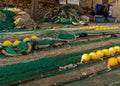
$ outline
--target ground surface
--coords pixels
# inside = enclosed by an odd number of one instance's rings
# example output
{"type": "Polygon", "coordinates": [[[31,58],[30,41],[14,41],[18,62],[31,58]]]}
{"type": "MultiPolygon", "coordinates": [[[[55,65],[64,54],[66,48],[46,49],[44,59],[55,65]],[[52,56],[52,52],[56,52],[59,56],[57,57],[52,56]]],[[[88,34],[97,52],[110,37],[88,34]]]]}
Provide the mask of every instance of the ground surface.
{"type": "Polygon", "coordinates": [[[75,82],[64,85],[65,86],[120,86],[120,69],[116,69],[118,70],[114,70],[108,73],[102,74],[94,77],[88,78],[88,79],[75,82]]]}

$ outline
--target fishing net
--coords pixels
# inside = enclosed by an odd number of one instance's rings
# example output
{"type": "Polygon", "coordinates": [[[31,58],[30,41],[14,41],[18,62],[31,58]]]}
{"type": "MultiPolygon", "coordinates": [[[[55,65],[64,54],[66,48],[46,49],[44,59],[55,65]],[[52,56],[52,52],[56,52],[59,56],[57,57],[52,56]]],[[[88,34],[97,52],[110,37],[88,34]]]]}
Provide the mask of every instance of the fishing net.
{"type": "Polygon", "coordinates": [[[43,38],[33,39],[28,42],[32,42],[34,46],[35,45],[41,45],[52,44],[59,43],[65,41],[72,41],[76,39],[76,36],[73,34],[67,31],[61,30],[49,30],[45,31],[41,34],[43,38]]]}
{"type": "Polygon", "coordinates": [[[48,31],[44,31],[43,34],[44,37],[49,37],[61,39],[66,39],[70,37],[72,38],[70,39],[75,39],[74,35],[75,37],[75,35],[67,31],[63,30],[46,30],[48,31]],[[65,36],[66,36],[66,37],[65,38],[65,36]]]}
{"type": "Polygon", "coordinates": [[[56,8],[51,11],[45,14],[47,15],[44,16],[45,20],[45,21],[53,23],[68,24],[72,24],[72,22],[78,22],[76,21],[80,20],[81,11],[79,10],[79,6],[77,5],[72,4],[69,4],[65,5],[57,9],[56,8]]]}
{"type": "Polygon", "coordinates": [[[36,24],[34,20],[32,19],[28,13],[18,8],[8,8],[9,11],[16,13],[16,17],[15,15],[14,20],[15,28],[18,29],[22,29],[20,28],[27,29],[31,29],[36,28],[36,24]]]}
{"type": "Polygon", "coordinates": [[[3,15],[4,16],[2,20],[0,20],[0,30],[7,30],[14,29],[15,25],[14,24],[14,19],[13,18],[16,14],[15,13],[10,11],[6,9],[4,9],[0,11],[1,15],[3,15]]]}
{"type": "MultiPolygon", "coordinates": [[[[23,80],[33,77],[31,76],[35,76],[37,74],[41,74],[49,72],[53,70],[55,70],[59,68],[60,66],[64,66],[69,64],[76,63],[80,61],[80,58],[83,53],[88,53],[92,51],[97,51],[95,50],[101,49],[108,48],[112,46],[119,45],[119,44],[120,43],[116,44],[104,46],[97,48],[92,49],[83,51],[81,52],[72,53],[58,56],[46,57],[44,57],[44,58],[31,61],[30,61],[19,63],[8,65],[0,66],[0,76],[1,76],[0,80],[0,84],[1,86],[12,83],[17,81],[20,82],[18,81],[23,80]]],[[[90,66],[89,62],[88,64],[81,65],[80,68],[84,68],[90,66]]],[[[91,65],[93,64],[92,62],[91,65]]]]}
{"type": "Polygon", "coordinates": [[[26,51],[28,46],[27,43],[24,42],[20,42],[20,44],[14,46],[8,47],[4,47],[4,50],[9,53],[12,54],[20,54],[26,51]]]}
{"type": "Polygon", "coordinates": [[[5,21],[6,15],[0,11],[0,19],[1,21],[5,21]]]}
{"type": "Polygon", "coordinates": [[[72,24],[72,22],[77,22],[75,20],[67,18],[63,18],[57,17],[59,18],[55,18],[49,21],[52,23],[56,23],[63,24],[72,24]]]}
{"type": "Polygon", "coordinates": [[[19,29],[23,28],[26,29],[31,29],[36,28],[36,24],[34,20],[32,19],[31,18],[29,14],[17,8],[5,8],[1,10],[0,11],[0,30],[8,30],[19,29]]]}

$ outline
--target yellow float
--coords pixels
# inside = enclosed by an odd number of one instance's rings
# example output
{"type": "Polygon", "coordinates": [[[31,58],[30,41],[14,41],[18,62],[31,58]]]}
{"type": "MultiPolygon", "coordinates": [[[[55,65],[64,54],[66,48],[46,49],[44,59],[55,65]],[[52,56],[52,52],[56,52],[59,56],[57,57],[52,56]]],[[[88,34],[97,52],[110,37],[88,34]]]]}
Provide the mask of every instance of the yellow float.
{"type": "Polygon", "coordinates": [[[104,52],[102,50],[98,50],[97,52],[96,50],[96,53],[99,57],[100,58],[104,57],[104,52]]]}
{"type": "Polygon", "coordinates": [[[9,40],[7,40],[3,42],[3,45],[8,47],[12,46],[12,42],[9,40]]]}
{"type": "Polygon", "coordinates": [[[81,62],[84,63],[86,63],[90,61],[90,55],[88,54],[83,54],[81,58],[81,62]]]}
{"type": "Polygon", "coordinates": [[[19,40],[15,40],[13,43],[15,45],[17,45],[21,42],[19,40]]]}
{"type": "Polygon", "coordinates": [[[24,38],[23,41],[26,42],[30,40],[30,38],[24,38]]]}
{"type": "Polygon", "coordinates": [[[118,56],[117,58],[119,65],[120,63],[120,56],[118,56]]]}
{"type": "Polygon", "coordinates": [[[104,56],[110,56],[110,53],[108,49],[103,49],[102,51],[104,52],[104,56]]]}
{"type": "Polygon", "coordinates": [[[30,38],[33,39],[37,39],[38,37],[34,35],[30,38]]]}
{"type": "Polygon", "coordinates": [[[109,58],[107,64],[109,65],[107,66],[113,67],[118,65],[118,61],[117,58],[111,57],[113,58],[109,58]]]}
{"type": "Polygon", "coordinates": [[[116,46],[113,48],[115,48],[117,53],[120,53],[120,46],[116,46]]]}
{"type": "Polygon", "coordinates": [[[110,50],[109,51],[111,55],[114,55],[116,52],[116,48],[112,47],[108,49],[110,50]]]}
{"type": "Polygon", "coordinates": [[[92,60],[98,60],[99,58],[99,57],[95,52],[91,52],[89,55],[92,60]]]}

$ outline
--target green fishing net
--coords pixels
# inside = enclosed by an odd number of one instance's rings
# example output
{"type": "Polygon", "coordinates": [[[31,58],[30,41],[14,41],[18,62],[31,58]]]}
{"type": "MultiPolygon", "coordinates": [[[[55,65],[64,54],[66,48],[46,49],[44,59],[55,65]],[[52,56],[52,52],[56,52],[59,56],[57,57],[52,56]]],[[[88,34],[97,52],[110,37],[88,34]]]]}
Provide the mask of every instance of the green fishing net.
{"type": "Polygon", "coordinates": [[[4,19],[3,17],[0,21],[0,30],[7,30],[14,29],[15,25],[14,24],[14,19],[13,18],[16,14],[15,13],[10,11],[6,8],[7,9],[4,9],[0,10],[0,15],[4,17],[4,19]]]}

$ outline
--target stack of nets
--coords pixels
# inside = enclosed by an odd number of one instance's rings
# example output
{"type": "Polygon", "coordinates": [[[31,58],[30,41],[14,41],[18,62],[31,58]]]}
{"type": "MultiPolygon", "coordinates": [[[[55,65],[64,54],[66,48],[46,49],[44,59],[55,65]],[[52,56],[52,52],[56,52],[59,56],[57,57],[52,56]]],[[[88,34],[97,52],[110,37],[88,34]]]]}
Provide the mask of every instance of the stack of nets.
{"type": "Polygon", "coordinates": [[[65,5],[59,8],[56,8],[51,11],[47,13],[46,14],[44,17],[46,22],[58,23],[63,24],[72,24],[72,22],[76,22],[80,20],[80,16],[82,13],[81,12],[83,11],[80,10],[78,5],[70,4],[66,4],[68,5],[65,5]]]}
{"type": "Polygon", "coordinates": [[[19,9],[15,8],[5,8],[1,10],[0,11],[0,30],[4,30],[17,29],[21,29],[22,28],[27,29],[36,28],[36,24],[33,19],[31,19],[30,15],[27,13],[19,9]]]}
{"type": "Polygon", "coordinates": [[[16,27],[16,29],[25,28],[25,29],[29,29],[36,28],[36,24],[33,19],[31,19],[30,15],[24,11],[20,10],[22,9],[14,8],[9,8],[8,10],[17,14],[16,15],[14,18],[14,23],[16,27]]]}
{"type": "Polygon", "coordinates": [[[15,13],[8,10],[6,9],[4,9],[0,11],[0,30],[7,30],[14,29],[15,26],[13,17],[16,15],[15,13]]]}

